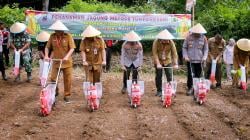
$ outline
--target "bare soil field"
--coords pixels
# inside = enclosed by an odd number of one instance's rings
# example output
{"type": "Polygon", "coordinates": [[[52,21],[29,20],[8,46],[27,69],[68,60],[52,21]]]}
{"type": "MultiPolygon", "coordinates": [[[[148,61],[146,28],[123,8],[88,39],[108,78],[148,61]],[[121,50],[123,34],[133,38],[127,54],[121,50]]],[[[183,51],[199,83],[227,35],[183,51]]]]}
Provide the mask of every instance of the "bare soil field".
{"type": "MultiPolygon", "coordinates": [[[[0,80],[0,139],[4,140],[8,139],[13,140],[19,139],[38,140],[42,140],[46,139],[53,140],[94,139],[135,140],[165,140],[170,139],[177,140],[200,139],[206,139],[213,140],[217,139],[228,140],[245,140],[250,139],[250,93],[244,94],[238,89],[234,89],[229,85],[225,86],[221,89],[211,90],[204,105],[199,105],[193,101],[192,97],[186,95],[186,77],[181,76],[177,76],[178,83],[177,96],[174,98],[172,106],[168,108],[164,108],[161,103],[159,97],[154,96],[156,91],[154,83],[154,74],[142,74],[141,77],[145,82],[145,93],[142,99],[142,105],[135,109],[129,107],[127,95],[121,93],[122,77],[122,73],[104,73],[102,77],[103,87],[103,96],[99,110],[93,112],[89,112],[86,107],[86,101],[82,93],[83,72],[77,67],[74,72],[74,76],[71,100],[71,104],[65,104],[63,100],[63,89],[62,76],[59,80],[60,95],[57,99],[57,103],[51,114],[46,117],[42,117],[39,112],[39,95],[41,88],[39,85],[37,70],[34,70],[32,83],[25,82],[27,76],[23,71],[21,82],[15,83],[13,75],[9,77],[8,81],[0,80]]],[[[6,73],[11,73],[9,68],[6,73]]]]}

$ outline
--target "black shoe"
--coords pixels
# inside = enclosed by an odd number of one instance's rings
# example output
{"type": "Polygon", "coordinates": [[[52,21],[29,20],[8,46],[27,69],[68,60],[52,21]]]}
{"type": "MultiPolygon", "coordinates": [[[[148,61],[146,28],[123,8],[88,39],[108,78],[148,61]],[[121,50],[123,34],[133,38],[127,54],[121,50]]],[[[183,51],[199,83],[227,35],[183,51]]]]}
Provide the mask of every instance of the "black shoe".
{"type": "Polygon", "coordinates": [[[62,99],[64,99],[65,103],[70,103],[69,97],[66,96],[62,99]]]}
{"type": "Polygon", "coordinates": [[[158,91],[156,91],[158,92],[154,95],[157,96],[161,97],[162,96],[162,92],[158,91]]]}
{"type": "Polygon", "coordinates": [[[222,89],[222,88],[221,84],[216,84],[216,88],[218,88],[222,89]]]}
{"type": "Polygon", "coordinates": [[[60,93],[56,92],[55,96],[56,98],[59,94],[60,93]]]}
{"type": "Polygon", "coordinates": [[[189,96],[193,94],[193,88],[191,88],[187,90],[186,95],[189,96]]]}
{"type": "Polygon", "coordinates": [[[2,76],[3,80],[7,81],[8,78],[7,77],[5,73],[2,73],[2,76]]]}
{"type": "Polygon", "coordinates": [[[125,94],[127,92],[127,88],[123,87],[121,91],[122,94],[125,94]]]}

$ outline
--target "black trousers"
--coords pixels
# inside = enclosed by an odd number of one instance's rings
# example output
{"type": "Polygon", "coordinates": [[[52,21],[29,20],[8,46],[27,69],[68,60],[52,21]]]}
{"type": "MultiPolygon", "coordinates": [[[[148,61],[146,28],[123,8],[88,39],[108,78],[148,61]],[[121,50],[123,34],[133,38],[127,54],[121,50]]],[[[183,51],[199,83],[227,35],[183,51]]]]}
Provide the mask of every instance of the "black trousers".
{"type": "Polygon", "coordinates": [[[5,74],[5,68],[3,58],[3,54],[4,53],[0,52],[0,72],[1,70],[2,74],[5,74]]]}
{"type": "Polygon", "coordinates": [[[202,64],[200,63],[191,63],[191,64],[190,66],[190,62],[187,62],[187,68],[188,72],[187,77],[187,85],[188,89],[191,89],[193,85],[192,73],[193,73],[194,78],[200,78],[201,76],[202,68],[202,64]],[[192,71],[191,73],[191,68],[192,66],[192,71]]]}
{"type": "Polygon", "coordinates": [[[136,81],[137,83],[138,75],[138,69],[137,71],[138,67],[136,67],[132,64],[130,67],[126,67],[126,71],[124,71],[123,76],[123,87],[126,88],[127,88],[127,80],[129,80],[130,74],[132,70],[132,81],[136,81]]]}
{"type": "MultiPolygon", "coordinates": [[[[156,73],[155,79],[155,83],[157,90],[157,92],[162,92],[162,81],[163,69],[158,69],[156,65],[155,66],[155,75],[156,73]]],[[[172,69],[166,68],[168,69],[164,69],[164,72],[168,82],[170,82],[172,80],[172,76],[171,72],[172,74],[172,69]]],[[[165,67],[171,67],[171,64],[167,65],[165,67]]],[[[164,67],[164,65],[162,66],[164,67]]]]}
{"type": "Polygon", "coordinates": [[[107,47],[106,49],[105,47],[106,53],[106,71],[110,71],[111,67],[111,63],[112,53],[112,48],[111,47],[107,47]]]}
{"type": "Polygon", "coordinates": [[[3,45],[3,51],[5,62],[6,65],[9,66],[9,48],[7,48],[7,45],[3,45]]]}
{"type": "MultiPolygon", "coordinates": [[[[222,75],[221,68],[221,64],[217,63],[216,68],[215,78],[217,82],[216,84],[217,86],[221,86],[221,79],[222,75]]],[[[207,63],[207,71],[206,78],[209,79],[211,74],[211,70],[212,64],[211,63],[207,63]]]]}

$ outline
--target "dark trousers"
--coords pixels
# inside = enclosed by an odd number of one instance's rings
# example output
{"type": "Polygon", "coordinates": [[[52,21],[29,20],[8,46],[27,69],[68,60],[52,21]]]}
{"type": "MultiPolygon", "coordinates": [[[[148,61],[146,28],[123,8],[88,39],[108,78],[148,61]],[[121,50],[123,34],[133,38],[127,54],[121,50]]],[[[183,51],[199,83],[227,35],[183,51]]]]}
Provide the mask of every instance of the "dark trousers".
{"type": "MultiPolygon", "coordinates": [[[[217,63],[216,68],[215,78],[217,82],[216,85],[217,86],[221,86],[221,79],[222,75],[221,68],[221,64],[217,63]]],[[[212,63],[207,63],[207,71],[206,78],[209,79],[210,79],[211,71],[212,63]]]]}
{"type": "Polygon", "coordinates": [[[105,47],[106,53],[106,71],[110,71],[111,67],[111,63],[112,53],[112,48],[111,47],[107,47],[106,49],[105,47]]]}
{"type": "MultiPolygon", "coordinates": [[[[157,92],[162,92],[162,81],[163,69],[158,69],[155,65],[155,75],[156,73],[155,79],[155,83],[157,90],[157,92]]],[[[171,72],[172,74],[172,69],[167,68],[163,70],[165,71],[164,72],[168,82],[170,82],[172,80],[172,76],[171,72]]],[[[170,67],[172,65],[170,64],[168,65],[166,65],[166,67],[170,67]]]]}
{"type": "Polygon", "coordinates": [[[3,54],[5,59],[5,63],[8,67],[9,65],[9,48],[7,48],[7,45],[3,45],[3,54]]]}
{"type": "Polygon", "coordinates": [[[138,69],[137,71],[138,67],[136,68],[133,64],[129,67],[126,67],[126,71],[124,71],[123,78],[123,87],[126,88],[127,88],[127,80],[129,80],[131,70],[132,72],[132,81],[136,81],[137,83],[138,73],[138,69]]]}
{"type": "Polygon", "coordinates": [[[192,73],[193,73],[194,78],[200,78],[202,70],[202,66],[201,65],[203,64],[199,63],[191,63],[191,64],[190,66],[190,62],[187,62],[187,68],[188,72],[187,77],[187,85],[188,89],[191,89],[193,85],[192,73]],[[191,68],[192,66],[192,71],[191,73],[191,68]]]}
{"type": "Polygon", "coordinates": [[[4,74],[5,76],[5,68],[3,60],[3,54],[4,53],[0,52],[0,70],[3,76],[4,74]]]}

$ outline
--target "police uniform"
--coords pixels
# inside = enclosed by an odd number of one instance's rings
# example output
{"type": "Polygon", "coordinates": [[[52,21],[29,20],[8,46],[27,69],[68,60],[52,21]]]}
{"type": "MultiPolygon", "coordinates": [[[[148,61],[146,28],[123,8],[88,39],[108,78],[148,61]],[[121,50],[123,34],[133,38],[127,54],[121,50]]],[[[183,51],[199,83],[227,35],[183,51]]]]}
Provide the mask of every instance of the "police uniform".
{"type": "Polygon", "coordinates": [[[125,41],[122,46],[121,53],[121,65],[124,66],[125,66],[126,70],[123,74],[123,88],[126,89],[127,87],[127,80],[128,80],[130,76],[130,72],[132,71],[132,80],[136,80],[138,77],[138,70],[136,69],[142,65],[143,61],[143,51],[142,46],[140,42],[136,42],[134,45],[130,45],[128,41],[125,41]]]}
{"type": "Polygon", "coordinates": [[[221,64],[223,59],[222,55],[225,48],[225,41],[223,38],[219,44],[218,45],[215,41],[215,37],[211,37],[213,38],[209,38],[208,43],[209,50],[208,54],[207,65],[207,73],[206,78],[209,79],[211,73],[212,59],[210,56],[210,54],[213,58],[214,59],[220,55],[219,59],[217,60],[216,69],[215,77],[217,82],[216,85],[217,86],[221,86],[221,79],[222,75],[221,68],[221,64]]]}
{"type": "Polygon", "coordinates": [[[191,62],[187,62],[188,73],[187,86],[189,90],[192,88],[193,84],[191,69],[192,66],[192,71],[195,77],[199,78],[201,76],[202,68],[202,62],[207,59],[208,53],[208,44],[207,40],[205,36],[201,34],[199,38],[193,36],[195,35],[191,34],[185,39],[182,50],[183,54],[183,58],[188,57],[191,62]]]}
{"type": "MultiPolygon", "coordinates": [[[[53,33],[50,37],[47,43],[46,48],[48,48],[48,50],[52,50],[53,52],[53,59],[63,59],[67,54],[70,50],[75,48],[75,44],[73,39],[71,35],[68,33],[63,33],[60,37],[55,34],[57,33],[53,33]]],[[[72,76],[72,65],[73,67],[72,61],[72,57],[70,56],[68,60],[62,62],[61,71],[63,71],[64,87],[64,96],[70,96],[71,94],[72,76]]],[[[52,81],[56,81],[57,74],[59,69],[60,62],[58,61],[54,61],[56,62],[53,62],[51,79],[52,81]]],[[[58,90],[57,88],[57,92],[58,94],[58,90]]]]}
{"type": "Polygon", "coordinates": [[[101,37],[95,36],[96,37],[84,38],[81,42],[80,47],[80,51],[84,52],[86,56],[86,61],[88,64],[89,65],[84,67],[86,73],[88,77],[88,80],[93,83],[100,82],[101,70],[102,62],[104,61],[103,58],[103,53],[102,53],[105,48],[105,43],[103,39],[101,37]]]}

